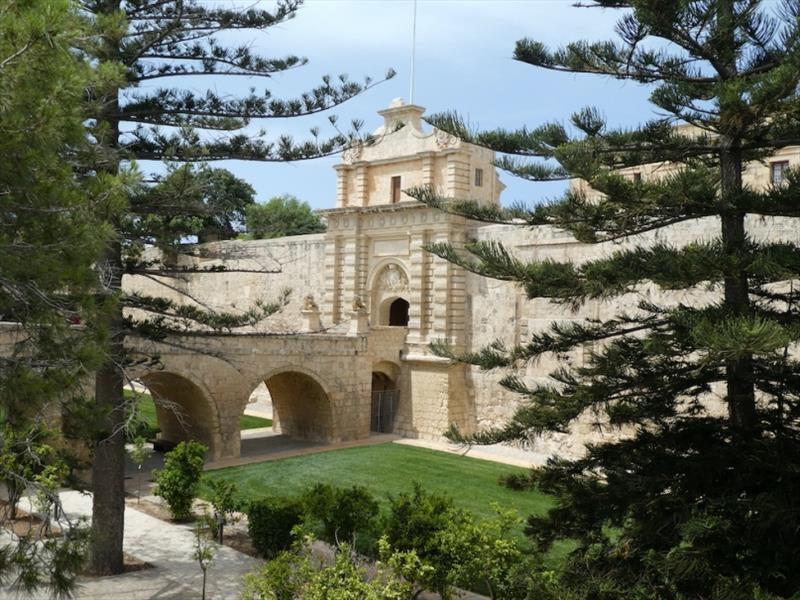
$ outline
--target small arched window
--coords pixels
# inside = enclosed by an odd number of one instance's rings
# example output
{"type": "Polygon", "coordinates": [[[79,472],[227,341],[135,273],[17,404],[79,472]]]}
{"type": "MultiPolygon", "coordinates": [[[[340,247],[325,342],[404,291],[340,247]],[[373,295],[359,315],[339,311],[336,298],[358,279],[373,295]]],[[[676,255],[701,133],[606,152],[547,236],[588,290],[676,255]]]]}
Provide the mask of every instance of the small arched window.
{"type": "Polygon", "coordinates": [[[408,326],[409,318],[409,302],[402,298],[398,298],[392,302],[389,308],[389,326],[397,326],[404,327],[408,326]]]}

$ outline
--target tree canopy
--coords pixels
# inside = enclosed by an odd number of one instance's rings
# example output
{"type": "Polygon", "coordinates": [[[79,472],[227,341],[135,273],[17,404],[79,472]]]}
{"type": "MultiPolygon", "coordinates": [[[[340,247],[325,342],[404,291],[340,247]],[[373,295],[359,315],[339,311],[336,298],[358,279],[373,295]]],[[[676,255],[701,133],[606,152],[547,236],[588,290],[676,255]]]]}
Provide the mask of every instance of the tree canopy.
{"type": "Polygon", "coordinates": [[[543,298],[577,310],[594,302],[605,308],[599,320],[556,322],[513,348],[499,343],[471,356],[457,356],[443,343],[433,345],[438,354],[485,367],[511,369],[501,384],[526,400],[507,425],[466,437],[453,428],[451,439],[479,443],[534,439],[543,432],[568,430],[572,421],[589,410],[598,411],[612,427],[626,425],[633,435],[590,446],[581,460],[552,459],[536,478],[541,488],[557,495],[559,504],[544,518],[530,517],[528,533],[544,548],[560,537],[580,540],[562,580],[583,598],[751,598],[761,593],[789,598],[800,589],[797,548],[800,541],[799,466],[800,367],[795,350],[800,333],[797,299],[798,239],[766,239],[752,235],[747,225],[755,219],[797,219],[800,178],[789,169],[784,180],[762,185],[748,183],[742,172],[756,173],[776,151],[800,144],[798,85],[800,78],[800,6],[796,1],[718,0],[601,0],[580,5],[621,11],[614,41],[572,43],[554,50],[531,38],[516,42],[515,59],[548,70],[602,75],[649,85],[651,101],[662,115],[635,128],[611,128],[596,108],[578,110],[568,124],[552,123],[512,130],[478,131],[453,112],[432,116],[432,125],[502,153],[498,166],[532,182],[579,177],[586,185],[574,185],[561,199],[534,207],[484,207],[476,202],[441,198],[429,189],[409,190],[411,195],[431,205],[483,221],[557,227],[603,251],[582,263],[520,259],[497,241],[469,243],[464,251],[442,243],[430,246],[431,252],[482,275],[520,284],[531,298],[543,298]],[[545,354],[561,359],[546,383],[531,384],[521,369],[545,354]],[[682,243],[669,234],[694,219],[705,219],[716,236],[682,243]],[[691,305],[671,291],[704,292],[705,300],[691,305]],[[614,303],[625,294],[639,294],[638,304],[614,303]],[[715,398],[722,402],[722,414],[711,409],[715,398]],[[570,360],[581,349],[586,360],[570,360]]]}
{"type": "Polygon", "coordinates": [[[248,206],[246,211],[247,237],[254,239],[272,238],[322,232],[326,229],[325,224],[318,215],[314,213],[308,203],[288,194],[275,197],[262,204],[255,204],[248,206]]]}
{"type": "Polygon", "coordinates": [[[246,211],[255,201],[255,191],[250,184],[227,170],[188,163],[175,166],[152,186],[142,186],[138,198],[139,202],[159,207],[159,212],[142,221],[143,229],[151,231],[153,243],[159,244],[166,241],[173,245],[187,241],[187,236],[194,235],[199,243],[234,238],[244,227],[246,211]],[[174,198],[180,199],[178,203],[171,203],[174,198]],[[170,206],[174,207],[171,211],[166,208],[170,206]]]}

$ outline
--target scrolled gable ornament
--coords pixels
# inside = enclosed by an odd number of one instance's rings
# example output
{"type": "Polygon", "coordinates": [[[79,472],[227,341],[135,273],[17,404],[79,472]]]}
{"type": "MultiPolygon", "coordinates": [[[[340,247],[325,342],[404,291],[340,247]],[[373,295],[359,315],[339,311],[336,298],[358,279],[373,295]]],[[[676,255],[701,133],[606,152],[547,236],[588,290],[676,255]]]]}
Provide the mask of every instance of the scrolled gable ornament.
{"type": "Polygon", "coordinates": [[[343,152],[342,156],[343,162],[352,163],[358,160],[361,156],[363,152],[363,148],[364,144],[363,141],[357,140],[349,145],[343,152]]]}
{"type": "Polygon", "coordinates": [[[455,146],[458,142],[458,138],[455,136],[449,133],[439,129],[436,129],[434,135],[435,142],[438,149],[444,149],[455,146]]]}

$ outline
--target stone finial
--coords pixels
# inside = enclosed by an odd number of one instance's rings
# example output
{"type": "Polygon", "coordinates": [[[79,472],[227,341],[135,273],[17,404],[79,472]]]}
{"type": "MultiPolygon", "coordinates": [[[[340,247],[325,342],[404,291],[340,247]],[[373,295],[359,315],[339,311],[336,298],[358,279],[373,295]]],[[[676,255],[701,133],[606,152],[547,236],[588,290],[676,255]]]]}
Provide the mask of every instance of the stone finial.
{"type": "Polygon", "coordinates": [[[386,134],[391,133],[403,126],[409,125],[414,129],[418,131],[422,131],[422,126],[421,117],[425,111],[423,107],[411,104],[405,104],[401,98],[397,98],[391,102],[389,107],[378,112],[384,119],[384,123],[382,127],[379,131],[386,134]]]}
{"type": "Polygon", "coordinates": [[[305,333],[318,331],[322,329],[320,318],[320,311],[319,307],[315,301],[313,295],[309,295],[304,298],[303,308],[301,310],[302,319],[301,332],[305,333]]]}

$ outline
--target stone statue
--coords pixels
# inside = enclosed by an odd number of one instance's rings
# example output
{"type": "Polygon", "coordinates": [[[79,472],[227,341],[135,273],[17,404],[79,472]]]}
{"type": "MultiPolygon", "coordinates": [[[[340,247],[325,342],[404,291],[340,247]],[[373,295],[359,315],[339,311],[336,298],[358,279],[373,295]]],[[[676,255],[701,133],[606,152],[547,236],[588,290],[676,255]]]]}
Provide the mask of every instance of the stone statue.
{"type": "Polygon", "coordinates": [[[314,311],[319,312],[319,307],[315,301],[313,295],[308,295],[304,298],[303,311],[314,311]]]}
{"type": "Polygon", "coordinates": [[[366,310],[366,306],[361,295],[356,295],[353,300],[352,306],[353,312],[362,312],[366,310]]]}

